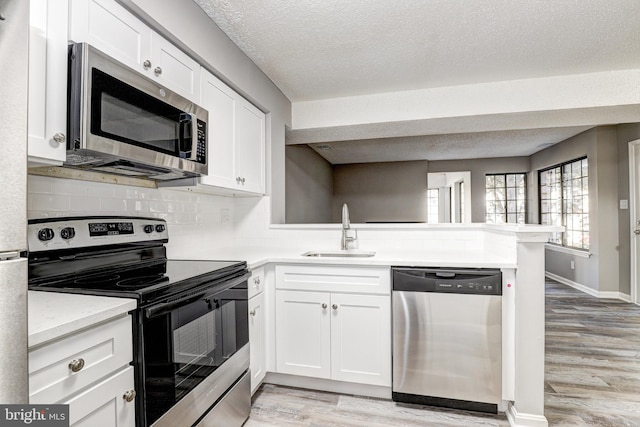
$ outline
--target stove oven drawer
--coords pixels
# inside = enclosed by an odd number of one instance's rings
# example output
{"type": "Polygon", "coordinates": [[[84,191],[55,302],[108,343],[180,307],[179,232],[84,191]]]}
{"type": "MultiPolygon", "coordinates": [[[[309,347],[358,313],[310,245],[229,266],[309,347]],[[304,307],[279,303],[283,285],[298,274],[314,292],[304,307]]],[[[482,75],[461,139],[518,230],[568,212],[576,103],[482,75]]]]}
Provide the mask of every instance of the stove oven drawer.
{"type": "Polygon", "coordinates": [[[129,364],[133,360],[132,343],[132,327],[131,316],[125,316],[82,331],[33,349],[29,353],[29,381],[30,403],[35,404],[58,403],[73,394],[129,364]]]}

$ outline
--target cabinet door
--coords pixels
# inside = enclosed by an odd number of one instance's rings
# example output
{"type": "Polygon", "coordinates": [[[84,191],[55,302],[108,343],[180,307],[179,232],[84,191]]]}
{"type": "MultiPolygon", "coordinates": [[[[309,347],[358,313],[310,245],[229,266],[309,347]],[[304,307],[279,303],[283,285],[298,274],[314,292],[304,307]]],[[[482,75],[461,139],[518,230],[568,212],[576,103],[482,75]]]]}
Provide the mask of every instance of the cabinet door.
{"type": "Polygon", "coordinates": [[[331,347],[332,351],[331,362],[331,379],[336,380],[386,386],[391,386],[391,329],[390,296],[382,296],[338,294],[331,294],[331,347]]]}
{"type": "Polygon", "coordinates": [[[255,193],[264,194],[265,190],[265,174],[264,170],[265,158],[265,115],[259,110],[247,101],[243,99],[238,99],[236,106],[236,137],[235,141],[236,163],[236,174],[239,179],[240,188],[245,191],[255,193]]]}
{"type": "Polygon", "coordinates": [[[145,68],[145,61],[151,61],[151,38],[152,30],[146,25],[113,0],[71,0],[69,38],[76,42],[87,42],[105,53],[135,70],[147,75],[149,74],[148,68],[153,68],[153,63],[145,68]]]}
{"type": "Polygon", "coordinates": [[[330,293],[315,292],[276,291],[276,368],[279,373],[325,378],[330,378],[330,320],[329,313],[330,293]]]}
{"type": "Polygon", "coordinates": [[[30,165],[50,164],[59,165],[66,159],[66,111],[67,87],[67,48],[68,4],[67,0],[30,0],[29,66],[28,135],[28,152],[30,165]]]}
{"type": "Polygon", "coordinates": [[[248,306],[249,314],[249,330],[250,352],[251,386],[252,393],[254,393],[264,378],[266,373],[266,356],[265,349],[266,331],[264,303],[264,293],[260,293],[249,300],[248,306]]]}
{"type": "Polygon", "coordinates": [[[134,391],[134,380],[133,367],[129,367],[77,395],[64,403],[69,405],[70,427],[135,427],[135,398],[129,402],[125,398],[125,394],[134,391]]]}
{"type": "Polygon", "coordinates": [[[152,32],[151,37],[151,69],[153,76],[158,79],[160,84],[177,93],[178,93],[196,103],[200,102],[200,66],[197,62],[166,40],[157,34],[152,32]]]}
{"type": "Polygon", "coordinates": [[[217,186],[234,189],[237,184],[234,172],[235,167],[234,150],[235,129],[234,131],[236,94],[227,86],[206,70],[202,70],[201,77],[201,106],[209,111],[209,116],[207,133],[208,139],[208,175],[201,178],[201,183],[205,185],[217,186]]]}

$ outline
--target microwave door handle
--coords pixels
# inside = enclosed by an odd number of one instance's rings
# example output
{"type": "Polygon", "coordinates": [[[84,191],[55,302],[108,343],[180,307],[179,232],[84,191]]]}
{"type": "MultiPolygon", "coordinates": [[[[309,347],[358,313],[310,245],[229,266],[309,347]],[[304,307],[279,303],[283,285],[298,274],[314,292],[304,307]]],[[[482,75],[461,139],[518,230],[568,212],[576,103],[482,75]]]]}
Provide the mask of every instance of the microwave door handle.
{"type": "Polygon", "coordinates": [[[180,158],[190,159],[192,154],[193,126],[193,116],[187,114],[183,114],[180,119],[179,123],[178,148],[180,158]],[[189,136],[187,139],[187,134],[189,136]]]}

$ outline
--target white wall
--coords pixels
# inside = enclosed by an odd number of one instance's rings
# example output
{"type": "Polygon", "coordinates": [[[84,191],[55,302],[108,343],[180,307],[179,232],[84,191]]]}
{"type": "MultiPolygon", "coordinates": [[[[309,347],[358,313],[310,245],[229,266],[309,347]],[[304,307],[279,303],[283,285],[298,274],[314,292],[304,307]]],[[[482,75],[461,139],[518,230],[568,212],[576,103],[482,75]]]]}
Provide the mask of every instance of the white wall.
{"type": "Polygon", "coordinates": [[[99,215],[117,215],[162,218],[167,221],[169,233],[168,257],[178,259],[202,258],[202,254],[214,248],[228,246],[234,241],[234,226],[235,202],[233,198],[204,194],[196,194],[182,190],[154,189],[29,175],[28,180],[28,219],[52,217],[99,215]],[[228,211],[229,221],[223,222],[222,210],[228,211]]]}

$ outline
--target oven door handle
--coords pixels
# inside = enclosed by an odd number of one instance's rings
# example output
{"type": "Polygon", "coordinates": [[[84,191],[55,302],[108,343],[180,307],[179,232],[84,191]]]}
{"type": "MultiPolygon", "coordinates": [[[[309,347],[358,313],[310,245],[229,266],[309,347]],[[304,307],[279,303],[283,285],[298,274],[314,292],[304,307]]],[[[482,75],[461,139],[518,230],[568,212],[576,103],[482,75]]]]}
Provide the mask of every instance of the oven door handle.
{"type": "Polygon", "coordinates": [[[173,301],[155,305],[144,310],[145,317],[148,319],[170,312],[180,307],[196,301],[200,299],[207,299],[242,283],[247,281],[251,274],[247,273],[243,275],[223,283],[223,286],[216,286],[213,292],[206,292],[212,289],[203,290],[200,294],[196,295],[191,294],[173,301]]]}

